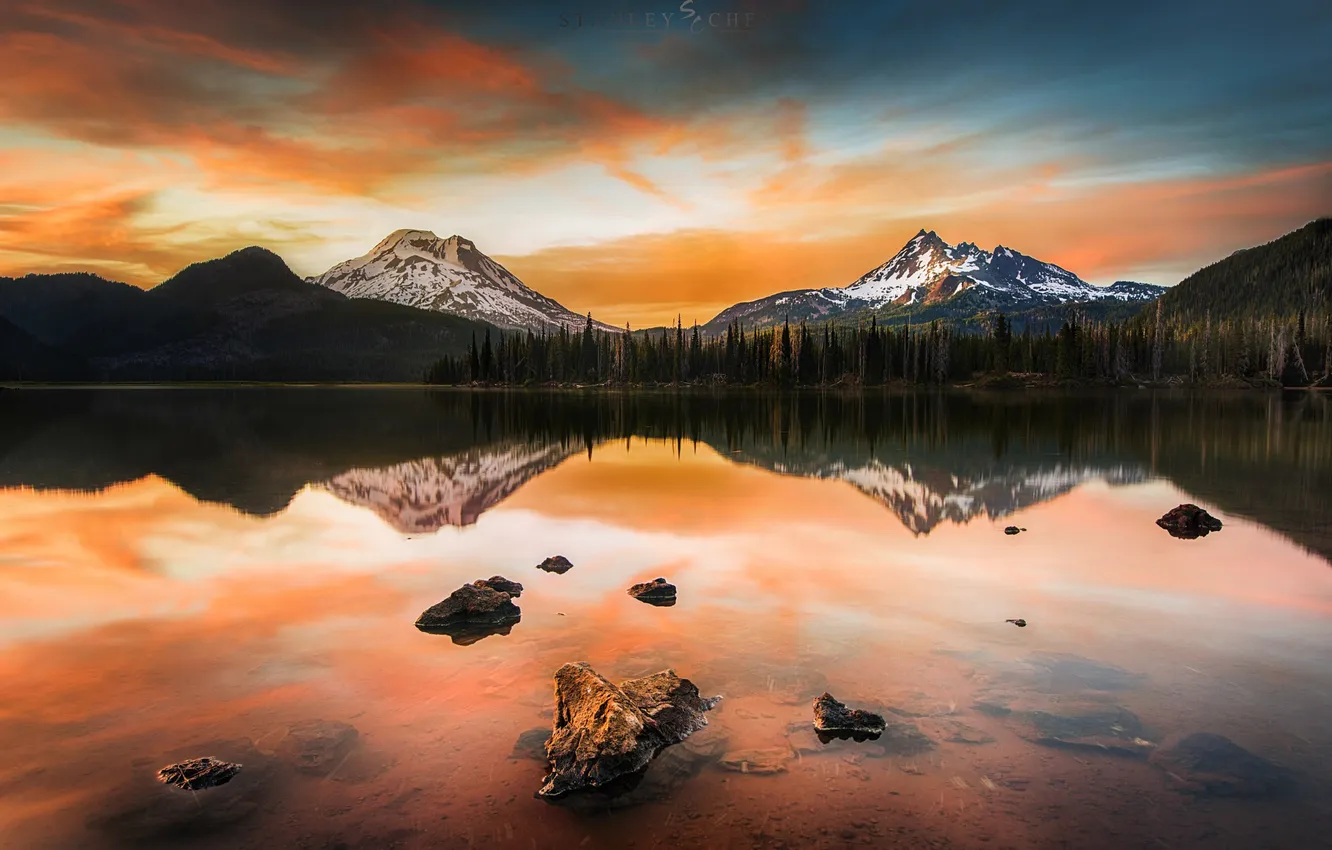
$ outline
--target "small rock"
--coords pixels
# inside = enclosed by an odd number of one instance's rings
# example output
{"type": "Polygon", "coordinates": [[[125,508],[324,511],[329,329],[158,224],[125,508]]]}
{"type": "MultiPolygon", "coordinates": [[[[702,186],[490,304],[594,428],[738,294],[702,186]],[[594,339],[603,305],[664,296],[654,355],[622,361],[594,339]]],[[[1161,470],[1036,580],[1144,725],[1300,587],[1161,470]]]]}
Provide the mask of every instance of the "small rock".
{"type": "Polygon", "coordinates": [[[883,732],[886,724],[884,718],[880,715],[857,709],[850,709],[826,692],[813,701],[814,729],[820,733],[833,735],[846,734],[858,736],[877,736],[883,732]]]}
{"type": "Polygon", "coordinates": [[[641,601],[660,606],[675,605],[677,589],[664,578],[660,577],[651,582],[635,584],[628,589],[628,594],[641,601]]]}
{"type": "Polygon", "coordinates": [[[574,566],[564,555],[558,555],[546,559],[536,567],[539,569],[556,574],[564,574],[574,566]]]}
{"type": "Polygon", "coordinates": [[[1210,733],[1195,733],[1185,737],[1172,747],[1159,750],[1152,755],[1151,762],[1166,772],[1176,790],[1201,796],[1258,797],[1272,796],[1289,789],[1291,777],[1287,771],[1246,750],[1224,736],[1210,733]]]}
{"type": "Polygon", "coordinates": [[[1223,529],[1221,521],[1211,516],[1207,511],[1193,504],[1182,504],[1168,512],[1155,522],[1158,526],[1168,531],[1171,536],[1180,539],[1195,539],[1223,529]]]}
{"type": "Polygon", "coordinates": [[[424,611],[415,623],[418,629],[426,632],[447,634],[454,638],[454,643],[472,643],[490,634],[498,633],[507,634],[509,628],[520,620],[521,612],[513,603],[509,593],[496,590],[489,586],[463,585],[445,600],[424,611]]]}
{"type": "Polygon", "coordinates": [[[517,582],[509,580],[501,576],[493,576],[488,579],[479,579],[473,582],[473,586],[480,587],[489,588],[496,591],[507,593],[513,598],[519,598],[523,590],[523,585],[517,582]]]}
{"type": "Polygon", "coordinates": [[[203,757],[188,760],[167,766],[157,772],[158,781],[186,790],[201,790],[223,785],[231,781],[241,769],[242,765],[225,761],[211,757],[203,757]]]}
{"type": "Polygon", "coordinates": [[[1022,628],[1027,626],[1025,619],[1017,618],[1019,619],[1008,619],[1004,622],[1013,624],[1018,627],[1022,628]]]}
{"type": "Polygon", "coordinates": [[[1004,529],[1004,533],[1007,535],[1015,535],[1027,530],[1024,528],[1020,528],[1016,526],[1009,526],[1004,529]]]}

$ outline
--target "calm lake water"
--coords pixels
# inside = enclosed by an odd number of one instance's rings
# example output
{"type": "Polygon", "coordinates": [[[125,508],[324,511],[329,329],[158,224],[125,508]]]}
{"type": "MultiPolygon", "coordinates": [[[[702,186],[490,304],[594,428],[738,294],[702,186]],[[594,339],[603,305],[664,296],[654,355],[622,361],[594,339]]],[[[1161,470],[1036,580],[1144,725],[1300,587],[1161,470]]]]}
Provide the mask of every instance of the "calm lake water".
{"type": "Polygon", "coordinates": [[[927,394],[821,397],[524,394],[296,388],[0,391],[0,843],[3,848],[807,848],[1314,848],[1332,844],[1332,397],[1305,394],[1186,397],[1130,389],[1106,395],[927,394]],[[576,805],[534,799],[546,766],[532,755],[552,722],[552,673],[566,661],[586,661],[614,682],[671,668],[722,700],[706,730],[662,753],[630,795],[576,805]],[[520,624],[466,646],[413,628],[415,616],[466,582],[499,574],[523,583],[520,624]],[[826,690],[848,704],[883,711],[894,725],[880,741],[819,743],[808,728],[811,699],[826,690]],[[195,794],[156,783],[160,766],[204,754],[244,764],[232,783],[195,794]],[[1226,736],[1254,760],[1183,765],[1167,756],[1182,737],[1201,732],[1226,736]],[[1183,501],[1199,504],[1224,522],[1224,530],[1193,541],[1171,538],[1154,520],[1183,501]],[[675,607],[650,607],[626,595],[628,585],[660,576],[680,587],[675,607]],[[534,567],[559,553],[575,565],[561,576],[534,567]]]}

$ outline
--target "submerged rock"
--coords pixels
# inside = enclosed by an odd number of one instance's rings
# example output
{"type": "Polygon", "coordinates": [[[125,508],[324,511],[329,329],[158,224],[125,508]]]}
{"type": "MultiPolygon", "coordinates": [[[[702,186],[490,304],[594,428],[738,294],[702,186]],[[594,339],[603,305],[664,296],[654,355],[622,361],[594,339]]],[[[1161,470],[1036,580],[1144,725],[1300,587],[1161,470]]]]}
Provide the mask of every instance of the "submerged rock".
{"type": "Polygon", "coordinates": [[[573,568],[573,565],[564,555],[557,555],[544,560],[537,568],[551,573],[562,574],[573,568]]]}
{"type": "Polygon", "coordinates": [[[629,595],[641,601],[660,606],[674,605],[676,601],[676,586],[670,583],[664,578],[660,577],[651,582],[640,583],[632,585],[627,591],[629,595]]]}
{"type": "Polygon", "coordinates": [[[1157,525],[1168,531],[1172,537],[1183,539],[1194,539],[1222,529],[1221,521],[1211,516],[1207,511],[1193,504],[1182,504],[1168,512],[1156,521],[1157,525]]]}
{"type": "Polygon", "coordinates": [[[514,745],[510,757],[516,759],[530,759],[543,762],[547,761],[546,747],[551,735],[550,729],[543,727],[537,727],[521,733],[514,745]]]}
{"type": "Polygon", "coordinates": [[[1096,705],[1081,706],[1069,705],[1060,707],[1058,712],[1039,710],[1021,712],[1010,716],[1013,725],[1020,736],[1036,744],[1047,747],[1138,758],[1148,757],[1157,746],[1145,737],[1147,733],[1137,715],[1123,707],[1096,705]]]}
{"type": "Polygon", "coordinates": [[[356,728],[348,724],[334,721],[312,720],[293,725],[278,746],[278,750],[291,760],[296,769],[302,772],[319,776],[326,776],[346,758],[357,742],[359,734],[356,728]]]}
{"type": "Polygon", "coordinates": [[[785,772],[794,754],[790,748],[776,748],[750,749],[728,752],[723,755],[719,763],[721,767],[727,770],[746,774],[769,775],[785,772]]]}
{"type": "Polygon", "coordinates": [[[670,670],[613,685],[584,662],[564,664],[555,674],[556,708],[553,732],[546,748],[551,769],[537,795],[555,799],[574,791],[608,788],[618,781],[634,783],[661,749],[681,741],[708,724],[705,713],[714,707],[720,698],[704,699],[694,684],[670,670]]]}
{"type": "Polygon", "coordinates": [[[497,591],[509,594],[512,598],[516,598],[520,597],[523,590],[523,585],[517,582],[509,580],[501,576],[493,576],[488,579],[479,579],[473,582],[474,587],[488,588],[497,591]]]}
{"type": "Polygon", "coordinates": [[[157,772],[158,781],[183,789],[196,791],[223,785],[231,781],[241,769],[242,765],[225,761],[211,757],[202,757],[188,760],[167,766],[157,772]]]}
{"type": "Polygon", "coordinates": [[[877,736],[885,730],[886,724],[883,716],[862,710],[849,708],[826,692],[813,701],[814,725],[816,731],[823,734],[836,735],[877,736]]]}
{"type": "Polygon", "coordinates": [[[445,600],[431,607],[421,614],[415,624],[422,631],[452,635],[455,643],[473,643],[482,637],[496,633],[507,634],[509,629],[520,620],[521,612],[512,602],[510,594],[487,586],[463,585],[445,600]]]}
{"type": "Polygon", "coordinates": [[[1019,618],[1015,619],[1008,619],[1004,622],[1013,624],[1020,628],[1026,627],[1027,623],[1024,619],[1019,618]]]}
{"type": "Polygon", "coordinates": [[[1278,794],[1289,789],[1291,778],[1286,770],[1246,750],[1224,736],[1210,733],[1195,733],[1185,737],[1172,747],[1159,750],[1152,755],[1151,762],[1166,772],[1177,790],[1202,796],[1263,797],[1278,794]]]}

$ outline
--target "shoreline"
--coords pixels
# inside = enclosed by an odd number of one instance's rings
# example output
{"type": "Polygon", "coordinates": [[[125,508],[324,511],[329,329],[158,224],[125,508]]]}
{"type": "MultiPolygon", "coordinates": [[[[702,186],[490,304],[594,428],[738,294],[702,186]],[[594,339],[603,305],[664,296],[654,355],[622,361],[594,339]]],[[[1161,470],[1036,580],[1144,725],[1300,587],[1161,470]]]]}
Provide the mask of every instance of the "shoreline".
{"type": "Polygon", "coordinates": [[[1103,381],[1080,379],[1057,379],[1042,375],[1016,375],[990,376],[941,384],[898,381],[872,385],[846,383],[781,387],[768,384],[684,383],[620,383],[580,384],[570,383],[504,384],[493,383],[441,384],[418,382],[155,381],[133,382],[0,382],[0,390],[143,390],[236,389],[350,389],[457,391],[654,392],[685,394],[713,393],[796,394],[812,393],[850,395],[912,391],[1021,391],[1140,390],[1206,392],[1330,392],[1332,385],[1318,386],[1286,387],[1273,382],[1227,378],[1195,383],[1184,381],[1103,381]]]}

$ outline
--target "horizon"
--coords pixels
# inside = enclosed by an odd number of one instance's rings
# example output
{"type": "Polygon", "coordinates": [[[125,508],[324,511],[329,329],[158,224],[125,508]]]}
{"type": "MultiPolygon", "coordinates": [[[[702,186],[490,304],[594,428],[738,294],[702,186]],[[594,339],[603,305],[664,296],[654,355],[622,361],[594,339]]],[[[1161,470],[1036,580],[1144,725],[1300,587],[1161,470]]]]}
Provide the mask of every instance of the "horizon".
{"type": "Polygon", "coordinates": [[[1332,86],[1319,71],[1319,46],[1332,40],[1332,12],[1281,2],[1255,11],[1239,4],[1068,8],[1051,0],[1004,8],[968,2],[941,13],[913,4],[698,2],[710,23],[688,32],[662,18],[676,3],[517,4],[505,10],[397,0],[375,8],[345,0],[326,4],[313,27],[302,2],[169,5],[68,0],[38,7],[0,0],[9,20],[0,61],[11,81],[0,101],[0,275],[86,271],[148,289],[189,266],[252,245],[272,250],[303,278],[364,254],[399,227],[462,235],[529,286],[578,313],[618,326],[664,326],[687,314],[705,323],[723,309],[783,291],[843,287],[889,259],[921,229],[952,234],[949,244],[1002,245],[1059,266],[1100,287],[1121,279],[1169,286],[1238,250],[1261,245],[1332,212],[1332,86]]]}

